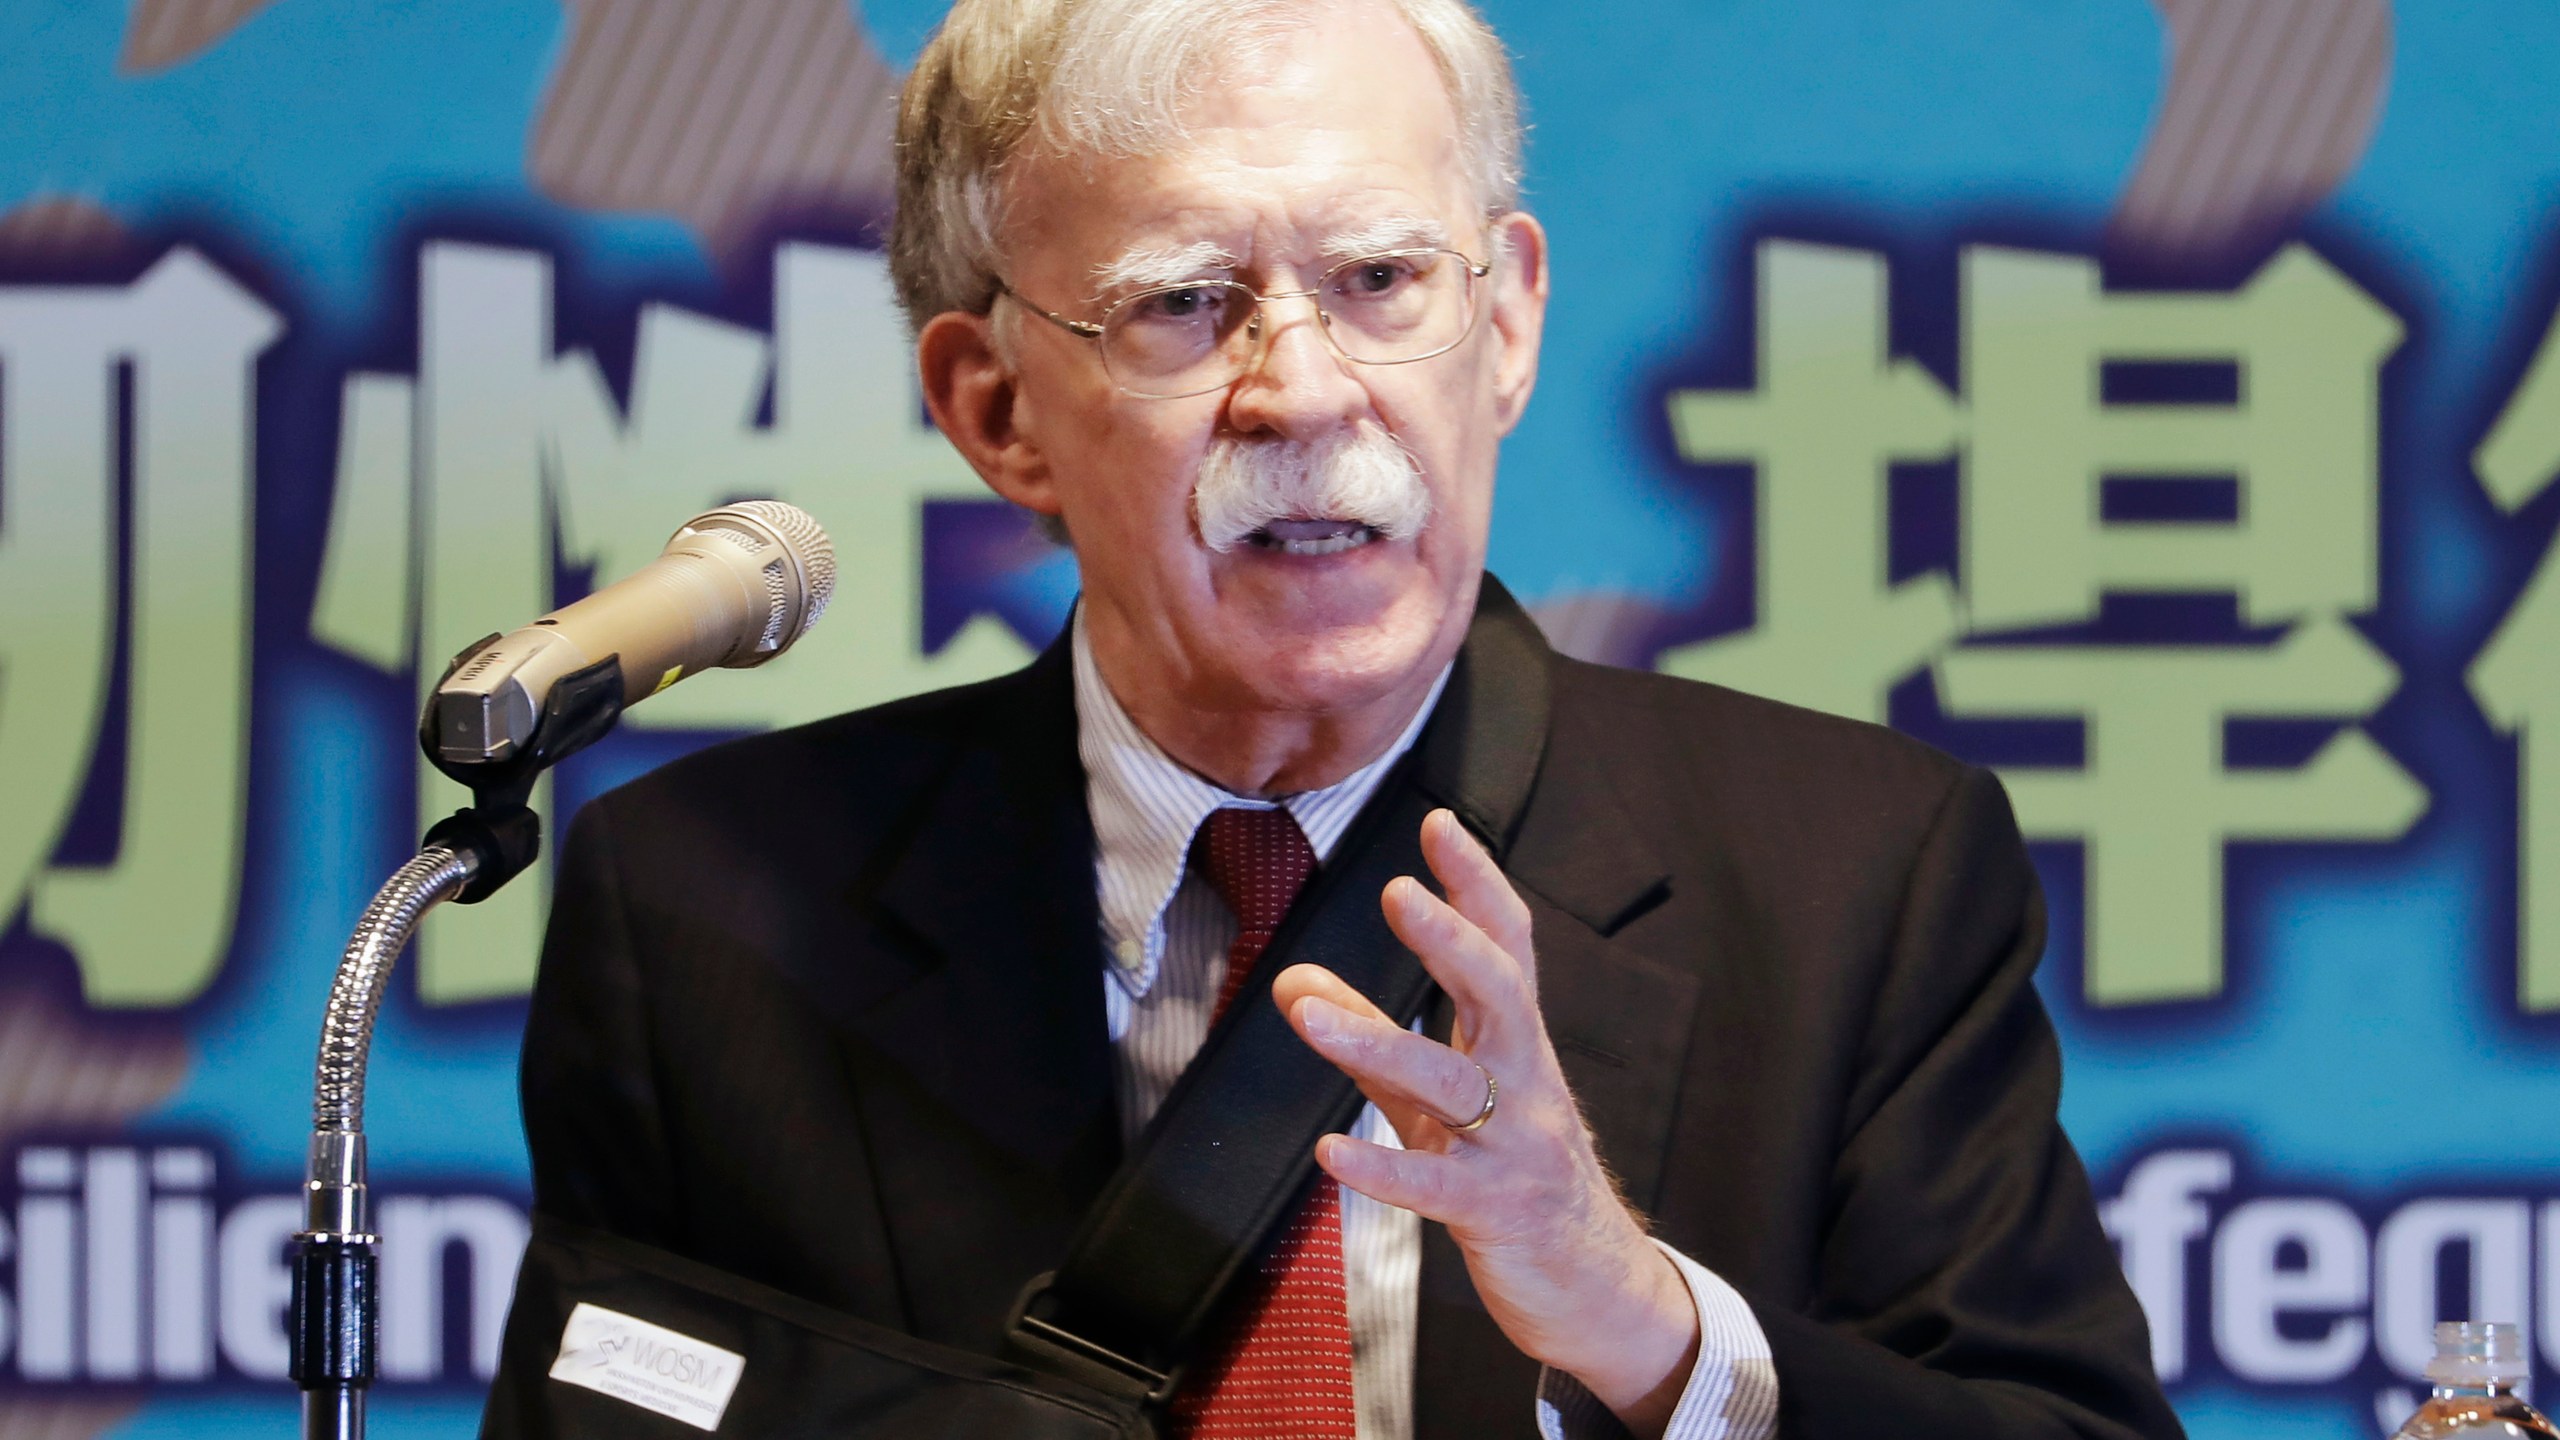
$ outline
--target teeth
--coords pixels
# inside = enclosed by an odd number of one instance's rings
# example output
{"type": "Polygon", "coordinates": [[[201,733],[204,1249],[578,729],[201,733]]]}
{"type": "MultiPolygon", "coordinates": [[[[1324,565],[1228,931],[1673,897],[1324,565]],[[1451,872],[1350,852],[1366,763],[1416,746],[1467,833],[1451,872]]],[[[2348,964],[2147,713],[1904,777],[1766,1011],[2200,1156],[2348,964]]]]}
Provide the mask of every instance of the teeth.
{"type": "Polygon", "coordinates": [[[1375,531],[1366,526],[1359,526],[1347,532],[1318,538],[1284,539],[1272,535],[1267,531],[1257,532],[1254,538],[1256,544],[1265,549],[1293,556],[1323,556],[1341,552],[1367,544],[1375,537],[1375,531]]]}

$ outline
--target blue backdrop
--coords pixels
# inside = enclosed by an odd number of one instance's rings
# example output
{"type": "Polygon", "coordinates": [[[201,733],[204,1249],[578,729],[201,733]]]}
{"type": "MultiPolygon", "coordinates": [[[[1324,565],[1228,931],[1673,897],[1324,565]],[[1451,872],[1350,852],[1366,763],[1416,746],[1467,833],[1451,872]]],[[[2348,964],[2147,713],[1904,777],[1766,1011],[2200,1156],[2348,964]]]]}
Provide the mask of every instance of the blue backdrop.
{"type": "MultiPolygon", "coordinates": [[[[1618,3],[1603,11],[1493,0],[1530,104],[1530,203],[1554,234],[1555,295],[1540,393],[1505,457],[1492,563],[1565,648],[1891,722],[2003,771],[2036,849],[2056,922],[2043,980],[2069,1054],[2065,1103],[2182,1414],[2203,1438],[2381,1435],[2405,1412],[2440,1314],[2523,1321],[2548,1385],[2560,1359],[2560,831],[2560,727],[2560,360],[2543,353],[2560,279],[2560,17],[2509,6],[2310,0],[1618,3]]],[[[0,1022],[0,1433],[188,1437],[279,1433],[292,1422],[279,1313],[320,1002],[348,925],[453,788],[422,770],[410,736],[419,688],[459,646],[644,563],[682,516],[735,495],[780,495],[828,524],[849,577],[826,627],[774,668],[672,690],[550,787],[550,814],[694,744],[1006,669],[1055,632],[1076,579],[922,424],[878,250],[893,85],[940,14],[931,0],[571,0],[332,5],[316,0],[24,0],[0,13],[0,1022]]],[[[512,1060],[545,894],[530,880],[489,905],[439,917],[396,981],[371,1086],[388,1300],[380,1434],[466,1433],[526,1224],[512,1060]]]]}

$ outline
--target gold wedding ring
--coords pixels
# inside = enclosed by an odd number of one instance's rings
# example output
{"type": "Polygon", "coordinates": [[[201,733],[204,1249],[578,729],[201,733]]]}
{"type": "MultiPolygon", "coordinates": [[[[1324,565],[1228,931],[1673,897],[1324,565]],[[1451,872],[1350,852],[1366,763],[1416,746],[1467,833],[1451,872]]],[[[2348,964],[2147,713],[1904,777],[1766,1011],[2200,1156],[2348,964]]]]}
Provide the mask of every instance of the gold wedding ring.
{"type": "Polygon", "coordinates": [[[1447,1124],[1449,1129],[1456,1133],[1468,1133],[1478,1130],[1491,1119],[1497,1109],[1498,1085],[1493,1075],[1478,1063],[1476,1067],[1485,1080],[1486,1093],[1482,1108],[1473,1119],[1463,1124],[1447,1124]]]}

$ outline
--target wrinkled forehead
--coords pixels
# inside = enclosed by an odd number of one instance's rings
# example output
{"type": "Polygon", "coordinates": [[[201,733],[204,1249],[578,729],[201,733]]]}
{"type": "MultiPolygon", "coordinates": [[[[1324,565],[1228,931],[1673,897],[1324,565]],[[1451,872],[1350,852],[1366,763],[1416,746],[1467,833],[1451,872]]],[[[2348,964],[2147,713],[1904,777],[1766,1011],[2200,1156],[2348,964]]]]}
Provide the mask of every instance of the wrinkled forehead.
{"type": "Polygon", "coordinates": [[[1457,114],[1439,67],[1411,25],[1389,5],[1342,6],[1326,20],[1259,35],[1254,43],[1219,55],[1168,114],[1178,123],[1146,141],[1082,147],[1055,140],[1019,157],[1012,169],[1006,231],[1016,269],[1072,267],[1094,282],[1126,280],[1137,270],[1291,266],[1397,246],[1451,244],[1469,230],[1478,207],[1457,114]]]}

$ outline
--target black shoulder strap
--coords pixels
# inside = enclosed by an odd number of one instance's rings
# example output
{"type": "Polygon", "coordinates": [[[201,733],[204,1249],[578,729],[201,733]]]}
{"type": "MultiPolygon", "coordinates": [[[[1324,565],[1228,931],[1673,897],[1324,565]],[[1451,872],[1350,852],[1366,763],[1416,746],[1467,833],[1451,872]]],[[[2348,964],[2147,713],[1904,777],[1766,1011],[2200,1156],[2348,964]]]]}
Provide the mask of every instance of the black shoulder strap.
{"type": "Polygon", "coordinates": [[[1446,804],[1499,854],[1506,848],[1534,776],[1545,733],[1545,652],[1527,618],[1488,576],[1486,593],[1439,709],[1412,753],[1394,769],[1281,926],[1244,987],[1087,1216],[1057,1271],[1032,1282],[1007,1336],[1015,1358],[1114,1392],[1164,1399],[1224,1291],[1311,1180],[1315,1140],[1350,1126],[1362,1102],[1354,1083],[1304,1044],[1268,998],[1274,977],[1296,962],[1324,965],[1400,1023],[1410,1023],[1433,993],[1429,975],[1386,925],[1379,901],[1386,884],[1402,874],[1433,885],[1418,842],[1421,823],[1432,809],[1446,804]]]}

